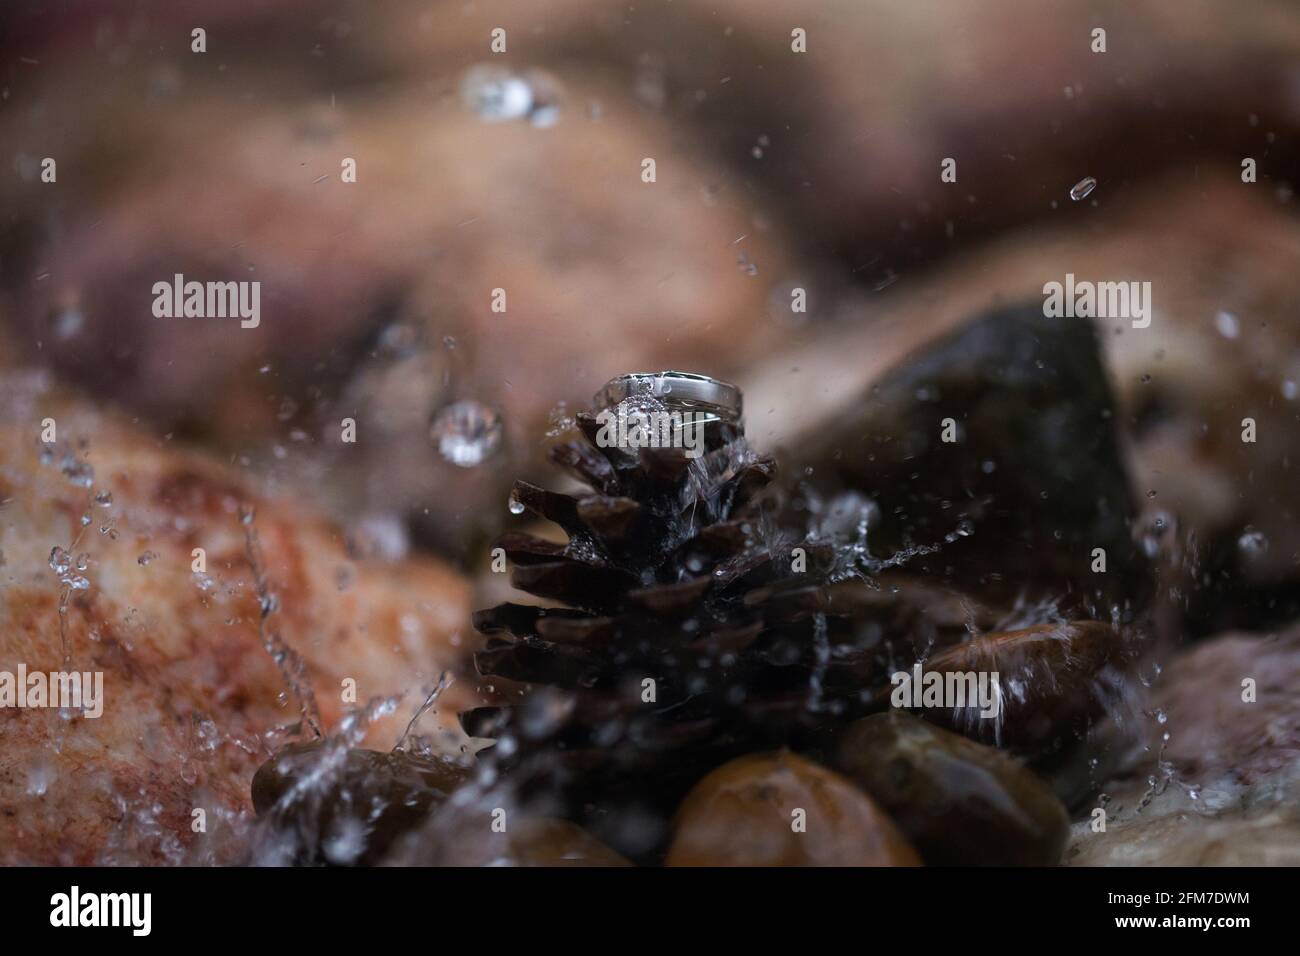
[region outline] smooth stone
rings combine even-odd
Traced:
[[[1067,810],[1041,779],[1008,755],[898,710],[861,719],[844,730],[837,751],[836,766],[890,814],[929,865],[1052,865],[1059,862],[1070,831]]]
[[[914,351],[849,404],[829,427],[797,449],[795,466],[812,467],[814,484],[828,494],[851,490],[875,502],[880,518],[872,527],[872,554],[880,559],[921,546],[938,547],[933,554],[915,552],[905,567],[933,582],[968,591],[997,606],[1022,597],[1054,600],[1067,613],[1110,618],[1112,605],[1135,617],[1152,594],[1149,564],[1133,542],[1132,526],[1139,513],[1117,431],[1116,405],[1092,321],[1046,318],[1040,301],[995,310]],[[1107,574],[1092,573],[1093,548],[1106,550]]]
[[[853,783],[834,772],[787,751],[738,757],[713,771],[695,786],[678,810],[674,838],[665,862],[671,866],[919,866],[919,857],[884,811]],[[803,833],[797,831],[801,809],[803,813]]]
[[[1037,757],[1057,753],[1073,745],[1108,707],[1108,695],[1118,694],[1126,679],[1124,673],[1143,646],[1144,634],[1136,630],[1118,630],[1097,621],[1076,621],[988,634],[940,650],[923,663],[924,671],[945,674],[997,673],[1002,692],[999,715],[985,718],[978,705],[961,708],[927,707],[923,714],[929,720],[971,738],[1013,750],[1022,756]]]
[[[1146,738],[1143,760],[1123,769],[1103,785],[1104,796],[1076,809],[1074,830],[1065,861],[1071,865],[1238,866],[1300,866],[1300,693],[1300,625],[1268,636],[1242,632],[1230,633],[1189,646],[1168,662],[1155,684],[1143,730]],[[1253,696],[1242,683],[1248,678],[1254,681]],[[1105,810],[1105,830],[1101,830],[1098,809]]]

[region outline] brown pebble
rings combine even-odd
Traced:
[[[725,764],[701,780],[688,795],[677,813],[674,839],[665,862],[671,866],[917,866],[920,858],[886,814],[865,794],[846,778],[792,753],[783,751],[742,757]]]
[[[1076,621],[984,635],[938,652],[922,665],[927,672],[974,674],[997,672],[1002,690],[1001,712],[996,719],[981,717],[979,706],[926,708],[926,718],[974,739],[1002,746],[1030,756],[1057,749],[1081,733],[1103,711],[1106,672],[1117,675],[1134,655],[1138,647],[1138,635],[1094,621]]]

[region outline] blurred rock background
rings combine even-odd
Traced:
[[[1290,2],[1055,0],[952,5],[941,0],[822,0],[801,10],[775,0],[606,2],[599,0],[236,2],[68,3],[12,2],[0,20],[0,364],[43,367],[150,434],[197,448],[342,524],[352,553],[382,563],[429,551],[472,573],[482,570],[512,479],[554,480],[543,458],[548,438],[614,374],[675,367],[731,379],[745,388],[750,439],[809,467],[812,484],[833,475],[826,458],[876,382],[910,353],[995,307],[1038,301],[1048,280],[1151,281],[1155,313],[1150,329],[1098,321],[1137,499],[1167,518],[1192,561],[1168,594],[1184,638],[1238,629],[1264,634],[1300,617],[1300,510],[1295,493],[1300,431],[1300,238],[1294,197],[1300,105],[1300,14]],[[260,280],[262,323],[153,318],[151,285],[178,272],[190,280]],[[486,64],[529,86],[540,109],[504,120],[464,89]],[[356,419],[358,443],[340,443],[342,418]],[[57,159],[58,183],[41,182],[43,158]],[[1069,189],[1088,176],[1099,185],[1077,202]],[[1239,441],[1244,417],[1257,421],[1258,442]],[[957,183],[940,181],[941,161],[957,160]],[[205,29],[207,52],[191,53],[191,30]],[[656,159],[656,183],[640,181],[644,157]],[[793,289],[806,289],[808,312],[791,311]],[[341,181],[343,159],[356,159],[356,183]],[[1241,181],[1244,158],[1256,160],[1257,182]],[[807,53],[791,50],[793,30],[806,30]],[[506,52],[489,49],[496,27],[506,30]],[[1105,29],[1106,53],[1093,53],[1093,29]],[[506,311],[492,311],[494,289],[506,290]]]

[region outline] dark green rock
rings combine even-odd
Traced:
[[[851,489],[876,501],[881,514],[869,537],[873,557],[884,558],[910,547],[935,550],[915,556],[907,566],[996,604],[1024,596],[1057,600],[1063,611],[1110,620],[1115,606],[1124,620],[1135,617],[1149,594],[1149,573],[1130,535],[1136,509],[1116,430],[1116,407],[1092,323],[1088,319],[1044,317],[1040,302],[996,311],[918,349],[848,407],[835,425],[799,451],[800,464],[813,466],[813,483],[827,493]],[[1106,574],[1092,573],[1093,548],[1106,549]],[[952,418],[956,425],[956,442],[943,442],[943,420]]]

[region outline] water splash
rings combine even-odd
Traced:
[[[441,695],[453,683],[449,672],[443,670],[436,685],[430,692],[412,717],[404,731],[392,748],[394,752],[407,750],[407,745],[419,720],[432,709]]]
[[[276,664],[290,692],[297,703],[302,717],[317,738],[321,736],[321,720],[318,706],[308,678],[306,664],[303,658],[285,642],[275,626],[269,619],[279,608],[278,598],[272,591],[266,574],[261,546],[254,523],[255,511],[251,505],[243,504],[240,508],[240,520],[245,532],[245,552],[250,566],[261,611],[258,621],[259,637],[264,648]]]

